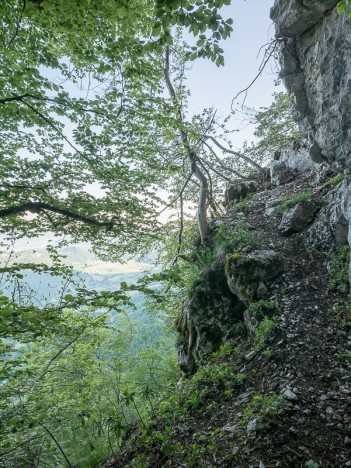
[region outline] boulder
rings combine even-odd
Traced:
[[[241,301],[236,296],[232,294],[227,284],[225,273],[224,261],[217,260],[200,278],[195,284],[184,302],[182,312],[176,323],[176,329],[178,333],[177,342],[177,351],[178,361],[183,372],[190,374],[196,370],[196,363],[202,361],[205,356],[218,350],[221,345],[230,334],[232,328],[237,322],[242,321],[245,308]]]
[[[263,286],[268,289],[271,282],[281,275],[284,270],[284,263],[282,257],[274,251],[262,250],[252,252],[248,255],[242,254],[232,254],[227,257],[226,266],[226,274],[229,288],[243,303],[247,304],[260,298],[260,292]]]
[[[343,213],[341,205],[342,194],[341,189],[337,187],[327,192],[327,193],[323,198],[323,206],[315,217],[313,222],[308,228],[304,237],[304,242],[306,246],[309,246],[320,251],[329,252],[334,250],[337,246],[347,244],[348,234],[348,222]]]
[[[303,201],[298,203],[293,207],[285,212],[282,218],[281,222],[279,226],[279,230],[282,235],[286,237],[302,231],[310,223],[311,223],[319,207],[315,203],[308,201]]]
[[[310,157],[309,148],[308,143],[304,142],[300,144],[295,144],[289,145],[280,151],[280,156],[279,160],[285,163],[288,168],[293,172],[302,174],[307,173],[311,171],[317,167]]]
[[[258,183],[252,180],[250,181],[242,181],[238,180],[231,183],[227,185],[225,193],[225,207],[233,203],[237,203],[248,196],[249,194],[254,193],[258,190]]]
[[[275,160],[271,162],[270,170],[271,182],[274,186],[279,186],[287,183],[292,181],[294,179],[294,175],[292,171],[287,165],[284,161],[277,161]]]

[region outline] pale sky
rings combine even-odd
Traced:
[[[250,83],[256,75],[262,59],[262,54],[257,58],[258,50],[274,37],[274,28],[269,17],[269,12],[274,0],[232,0],[232,6],[224,7],[221,11],[224,18],[234,18],[234,30],[230,38],[223,42],[221,46],[224,50],[225,66],[218,68],[212,61],[199,59],[193,63],[191,70],[187,72],[187,85],[190,89],[189,108],[192,113],[199,113],[205,108],[213,106],[217,109],[219,114],[226,115],[230,112],[231,101],[236,94]],[[277,88],[274,84],[276,77],[272,70],[273,63],[267,67],[263,74],[256,82],[250,90],[244,105],[257,108],[269,105],[272,101],[272,94],[282,89],[282,87]],[[252,129],[247,129],[235,134],[231,139],[235,146],[240,147],[243,141],[250,138],[252,134]],[[30,239],[31,248],[42,246],[43,239],[34,240]],[[17,247],[19,251],[27,247],[27,240],[23,238],[23,244]],[[236,100],[241,104],[242,96]]]
[[[198,59],[187,74],[188,78],[187,84],[191,91],[189,102],[191,111],[198,112],[205,108],[213,106],[223,115],[227,115],[230,111],[230,105],[233,98],[240,90],[247,87],[256,75],[263,57],[263,52],[257,57],[260,48],[274,38],[274,27],[269,17],[269,12],[274,2],[273,0],[232,0],[232,5],[222,9],[221,13],[224,18],[230,17],[234,20],[232,36],[221,44],[224,50],[225,66],[219,68],[209,60]],[[244,105],[257,108],[269,105],[272,101],[272,94],[283,89],[274,85],[274,81],[277,77],[273,70],[274,63],[272,60],[261,76],[249,91]],[[250,137],[251,131],[244,131],[236,135],[234,144],[240,146],[243,140]],[[242,104],[243,94],[235,101]]]

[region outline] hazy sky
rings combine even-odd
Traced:
[[[274,0],[232,0],[232,5],[221,10],[223,17],[231,17],[234,21],[234,30],[230,38],[222,43],[225,59],[225,66],[219,68],[211,61],[198,59],[188,73],[188,85],[191,91],[190,104],[190,109],[195,112],[200,112],[204,108],[213,106],[218,109],[220,114],[227,115],[230,111],[230,105],[234,96],[251,82],[256,75],[263,57],[263,52],[257,57],[260,48],[274,37],[274,27],[269,17],[269,12]],[[263,74],[249,91],[244,105],[257,108],[270,105],[273,93],[283,88],[274,86],[274,81],[277,77],[273,71],[274,61],[265,70]],[[236,144],[240,145],[243,140],[249,137],[250,131],[245,131],[235,136]],[[243,95],[235,101],[242,103]]]

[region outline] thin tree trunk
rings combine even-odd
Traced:
[[[165,80],[175,111],[179,124],[179,130],[183,146],[186,151],[187,157],[191,167],[191,170],[199,181],[200,185],[200,189],[198,205],[198,212],[197,214],[199,230],[202,243],[207,245],[209,238],[209,231],[207,219],[207,202],[209,190],[206,176],[198,166],[197,161],[197,157],[193,150],[191,149],[187,133],[184,128],[180,104],[179,103],[172,83],[170,78],[169,67],[170,49],[167,45],[165,52],[165,63],[164,74]]]

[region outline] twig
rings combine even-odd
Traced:
[[[238,177],[238,178],[247,179],[247,177],[241,174],[235,170],[223,164],[223,163],[217,155],[211,146],[205,141],[203,141],[203,144],[210,150],[212,154],[218,162],[222,168],[232,173]]]
[[[20,25],[22,20],[23,16],[26,6],[26,0],[22,0],[23,5],[21,13],[16,25],[16,29],[15,32],[8,45],[7,48],[8,50],[11,46],[13,41],[14,41],[18,34]]]
[[[186,179],[185,183],[184,183],[182,188],[178,195],[163,209],[157,214],[158,216],[163,213],[166,209],[172,206],[178,198],[182,196],[185,189],[191,178],[193,174],[193,172],[192,170]]]
[[[277,45],[280,41],[280,39],[274,39],[269,45],[265,52],[263,59],[259,67],[258,73],[247,87],[237,93],[232,100],[231,107],[232,111],[233,109],[233,105],[236,98],[240,95],[244,93],[245,93],[245,96],[242,105],[244,105],[247,95],[248,91],[261,75],[267,64],[274,53],[277,47]]]
[[[202,164],[206,165],[206,166],[221,178],[227,181],[228,182],[232,182],[232,179],[231,179],[218,171],[213,167],[212,167],[210,163],[203,158],[201,160]]]
[[[32,441],[40,438],[40,436],[35,436],[18,445],[11,449],[7,451],[3,452],[0,453],[0,456],[3,456],[8,454],[29,443]]]

